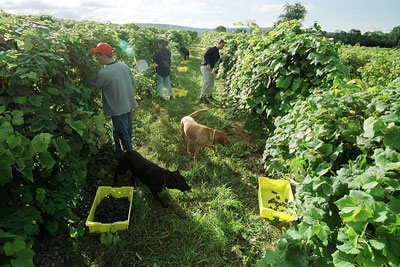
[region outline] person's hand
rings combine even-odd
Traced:
[[[207,64],[207,70],[211,70],[211,65],[209,64]]]

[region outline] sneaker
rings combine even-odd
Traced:
[[[171,96],[170,94],[169,99],[172,100],[173,98],[172,94]]]

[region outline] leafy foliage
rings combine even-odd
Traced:
[[[396,50],[380,48],[375,48],[343,46],[339,51],[341,61],[349,68],[352,79],[360,79],[365,82],[369,86],[374,86],[378,85],[385,86],[400,76],[400,50]]]
[[[400,262],[400,257],[394,253],[400,246],[398,205],[399,201],[400,156],[399,135],[399,100],[400,78],[385,88],[371,88],[367,90],[362,86],[351,83],[337,83],[330,91],[314,92],[306,101],[299,101],[291,112],[275,121],[277,127],[273,136],[267,140],[264,155],[266,159],[265,166],[272,176],[283,178],[291,177],[301,183],[296,188],[294,207],[300,224],[293,225],[284,233],[276,251],[267,253],[261,263],[277,266],[290,262],[294,249],[304,266],[313,265],[323,266],[332,264],[336,266],[381,266],[385,263],[396,267]]]
[[[16,16],[1,12],[0,34],[6,37],[8,43],[0,50],[0,73],[1,77],[0,92],[0,195],[2,199],[0,207],[0,231],[2,240],[0,253],[15,266],[32,266],[32,247],[33,239],[45,228],[49,234],[55,234],[80,219],[72,213],[86,183],[86,177],[94,170],[97,152],[110,142],[110,127],[101,111],[98,93],[92,85],[99,67],[89,49],[104,40],[114,47],[116,59],[126,62],[129,66],[134,66],[135,60],[118,48],[120,40],[128,40],[142,58],[149,59],[156,48],[157,33],[132,25],[116,25],[53,19],[47,16]],[[153,90],[154,74],[149,71],[138,77],[137,96],[143,95]],[[191,35],[169,30],[172,39],[187,42],[191,41]]]
[[[219,67],[219,73],[226,81],[226,97],[233,112],[243,115],[243,119],[248,127],[253,133],[260,132],[267,132],[273,130],[273,122],[276,117],[283,115],[290,111],[292,107],[299,97],[307,97],[316,87],[329,87],[336,76],[346,73],[345,67],[340,63],[337,52],[338,46],[331,41],[319,36],[319,26],[315,25],[314,29],[302,30],[296,20],[281,24],[267,35],[257,34],[246,35],[234,34],[225,34],[226,44],[222,54],[222,61]],[[217,39],[203,36],[211,40]]]

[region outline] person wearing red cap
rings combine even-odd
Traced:
[[[98,61],[105,66],[103,69],[99,70],[96,79],[96,87],[102,91],[102,99],[104,114],[111,117],[113,132],[113,136],[115,144],[117,159],[121,156],[123,150],[132,150],[132,146],[131,142],[132,136],[132,119],[131,110],[138,107],[134,94],[133,88],[136,83],[132,71],[125,63],[121,62],[115,61],[113,57],[113,49],[108,43],[100,42],[96,48],[89,49],[90,51],[95,54]]]

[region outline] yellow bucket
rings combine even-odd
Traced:
[[[185,96],[187,96],[188,91],[186,90],[176,88],[172,88],[172,93],[174,97],[176,96],[180,97]]]
[[[96,232],[100,233],[111,232],[115,232],[128,229],[131,212],[132,204],[133,191],[133,187],[126,187],[114,188],[107,186],[100,186],[97,190],[96,195],[89,214],[85,224],[89,229],[90,233]],[[124,221],[120,221],[112,223],[106,223],[94,222],[94,217],[95,211],[98,205],[103,199],[110,194],[115,198],[128,197],[130,204],[128,218]]]
[[[294,200],[293,194],[292,192],[290,183],[286,180],[276,180],[265,177],[259,177],[259,194],[258,192],[259,202],[260,216],[268,219],[272,220],[276,217],[278,217],[280,221],[288,221],[294,218],[296,214],[295,213],[291,214],[286,211],[288,203]]]
[[[176,68],[178,69],[178,72],[187,72],[188,67],[184,66],[185,67],[180,67]]]

